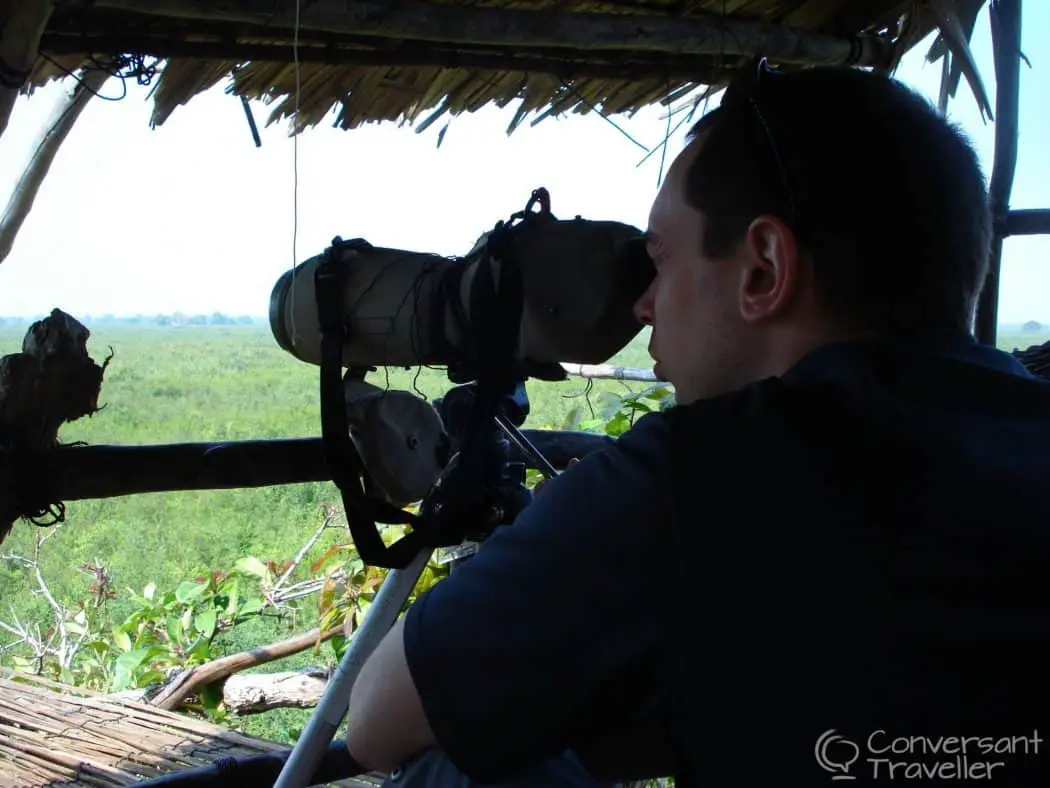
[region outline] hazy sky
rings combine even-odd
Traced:
[[[645,152],[597,115],[549,119],[505,135],[515,107],[489,109],[454,119],[439,150],[436,146],[441,121],[422,134],[388,122],[345,132],[321,125],[298,139],[298,234],[293,248],[293,143],[282,124],[261,129],[263,146],[255,148],[239,100],[224,93],[222,85],[176,110],[164,126],[151,131],[146,90],[131,84],[123,101],[92,100],[60,152],[9,257],[0,266],[0,315],[37,315],[57,307],[76,315],[232,312],[265,315],[273,282],[291,265],[323,250],[333,236],[364,237],[375,244],[446,254],[466,253],[478,235],[522,206],[536,186],[548,187],[556,215],[627,221],[643,229],[661,170],[658,152],[638,167]],[[1024,49],[1034,68],[1022,66],[1020,153],[1012,201],[1013,208],[1050,208],[1050,87],[1042,42],[1050,39],[1050,3],[1025,3]],[[1050,320],[1050,237],[1014,238],[1006,242],[1000,321]],[[19,102],[0,144],[0,198],[5,201],[62,86],[53,86]],[[989,174],[992,160],[993,125],[982,121],[964,81],[949,111],[976,143]],[[912,52],[897,76],[935,99],[941,66],[923,63],[929,40]],[[655,107],[632,118],[615,119],[647,148],[657,145],[666,133],[664,109]],[[974,35],[973,50],[991,95],[995,89],[986,9]],[[847,188],[864,188],[865,179],[883,176],[874,170],[849,179]],[[668,160],[680,151],[684,129],[669,142]],[[111,79],[102,94],[118,97],[122,86]],[[268,108],[258,103],[253,108],[260,126],[267,118]]]

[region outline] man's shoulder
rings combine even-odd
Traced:
[[[989,433],[1006,448],[1017,439],[1019,425],[1025,425],[1028,434],[1050,435],[1050,383],[1033,376],[1009,354],[974,342],[959,341],[930,347],[912,347],[883,343],[838,343],[816,349],[782,375],[761,380],[727,394],[671,408],[662,427],[674,446],[704,447],[724,458],[746,445],[745,457],[780,446],[824,444],[837,432],[840,438],[868,436],[907,442],[923,435],[945,450],[989,439]]]
[[[565,502],[560,496],[548,496],[548,492],[555,492],[568,485],[571,494],[578,495],[581,490],[633,489],[662,496],[661,489],[668,479],[670,468],[670,450],[675,429],[669,410],[647,413],[640,417],[625,431],[602,448],[589,454],[562,474],[566,480],[561,483],[561,476],[550,481],[539,500],[552,501],[557,497],[559,506]]]

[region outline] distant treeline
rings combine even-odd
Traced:
[[[177,312],[172,314],[117,316],[111,314],[95,315],[75,315],[76,319],[88,327],[123,326],[215,326],[248,325],[267,322],[267,318],[245,315],[229,315],[219,312],[215,312],[209,315],[201,314],[188,314]],[[27,327],[37,320],[42,319],[44,315],[37,317],[0,317],[0,327]]]
[[[220,312],[214,312],[210,314],[189,314],[177,312],[172,314],[117,316],[112,314],[94,315],[74,315],[77,319],[87,327],[127,326],[222,326],[268,324],[268,317],[245,315],[230,315]],[[999,323],[999,332],[1007,332],[1040,333],[1050,328],[1050,323],[1030,320],[1023,323]],[[0,328],[11,327],[27,327],[32,323],[45,317],[45,315],[30,317],[9,317],[0,316]]]

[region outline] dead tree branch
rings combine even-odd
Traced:
[[[54,108],[50,119],[42,130],[22,173],[12,192],[5,210],[0,220],[0,264],[6,259],[58,152],[91,97],[95,95],[109,77],[109,73],[101,69],[91,69],[81,72],[74,82],[72,89],[60,97]]]
[[[0,58],[6,67],[0,78],[0,137],[5,132],[20,90],[26,81],[38,55],[38,48],[41,38],[53,11],[54,3],[50,0],[13,0],[2,5],[7,12],[6,17],[0,18]]]
[[[189,697],[202,687],[225,679],[237,672],[301,652],[344,632],[341,625],[322,633],[317,628],[277,643],[224,657],[190,669],[179,674],[152,699],[151,704],[167,710],[175,710]]]
[[[20,620],[11,608],[13,624],[0,620],[0,628],[14,636],[17,640],[0,646],[0,650],[8,650],[20,644],[27,646],[32,653],[32,658],[38,673],[42,668],[44,660],[50,657],[56,660],[60,668],[67,669],[71,667],[76,656],[88,635],[87,621],[83,613],[67,608],[59,603],[51,592],[41,567],[41,549],[44,543],[55,535],[62,526],[58,525],[47,533],[38,530],[35,536],[34,550],[32,558],[13,553],[0,555],[0,560],[17,563],[33,573],[36,583],[33,594],[43,597],[49,608],[53,622],[52,626],[41,628],[41,621],[25,623]]]
[[[22,516],[54,522],[62,519],[60,506],[57,514],[51,510],[54,500],[48,500],[48,480],[34,473],[34,465],[27,457],[5,463],[4,451],[32,455],[52,449],[58,444],[58,431],[62,425],[96,412],[104,373],[109,358],[99,367],[87,352],[88,329],[68,314],[55,308],[48,317],[31,325],[23,341],[22,352],[0,357],[0,467],[6,466],[8,473],[0,474],[0,543],[6,538],[15,519]]]

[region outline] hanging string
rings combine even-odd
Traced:
[[[298,196],[299,186],[298,155],[300,99],[301,85],[301,71],[299,59],[299,40],[301,5],[301,0],[296,0],[292,50],[293,54],[293,66],[295,78],[294,114],[292,119],[293,141],[293,212],[291,281],[289,292],[289,299],[294,305],[294,298],[296,279],[295,269],[298,264],[298,252],[297,248],[298,234]],[[290,311],[291,319],[291,333],[293,344],[297,339],[295,320],[296,311],[293,307]]]

